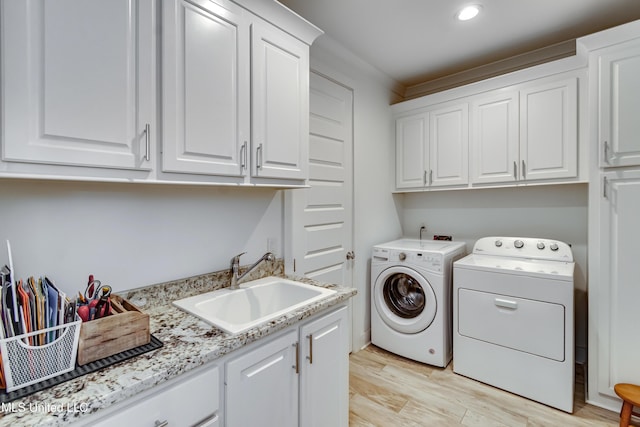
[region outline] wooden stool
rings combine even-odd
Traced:
[[[640,386],[631,384],[621,383],[615,385],[614,388],[615,393],[623,400],[620,416],[620,427],[627,427],[629,426],[631,415],[640,416],[640,414],[633,412],[633,407],[635,406],[640,407]]]

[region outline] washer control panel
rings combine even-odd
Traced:
[[[443,267],[443,255],[439,253],[420,251],[414,251],[379,248],[373,248],[373,262],[380,261],[395,263],[401,265],[405,263],[410,264],[426,269],[437,272],[441,272]]]
[[[571,248],[569,244],[560,241],[540,238],[514,237],[486,237],[478,240],[474,246],[473,253],[488,255],[537,259],[572,262],[573,258]]]

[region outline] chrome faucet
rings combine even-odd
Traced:
[[[246,251],[235,256],[231,260],[231,280],[230,289],[237,289],[243,278],[253,271],[258,265],[265,261],[273,262],[275,260],[275,256],[272,252],[267,252],[241,275],[239,275],[240,256],[246,253]]]

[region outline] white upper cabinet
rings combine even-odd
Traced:
[[[212,175],[243,176],[247,174],[249,133],[249,21],[240,7],[230,4],[222,6],[210,1],[198,1],[172,0],[163,2],[163,141],[162,170],[166,172],[180,172]]]
[[[306,43],[235,4],[224,0],[167,0],[164,4],[163,26],[163,172],[171,172],[236,177],[235,183],[278,183],[274,179],[303,184],[308,176],[309,49]]]
[[[309,46],[322,32],[278,3],[259,0],[110,0],[32,0],[24,1],[1,1],[0,32],[2,115],[2,157],[0,161],[0,176],[45,178],[279,186],[303,186],[308,178]],[[158,45],[163,52],[158,59]]]
[[[572,178],[577,177],[578,155],[578,138],[577,77],[564,80],[534,85],[520,90],[520,166],[519,179],[526,180]]]
[[[430,111],[430,134],[429,149],[430,167],[427,178],[427,185],[432,186],[441,186],[464,185],[468,184],[468,150],[469,128],[468,103],[463,103]]]
[[[475,86],[459,89],[452,95],[447,91],[393,106],[397,112],[396,123],[396,187],[399,191],[413,189],[463,188],[500,185],[504,186],[549,183],[575,182],[579,180],[579,116],[578,89],[580,80],[586,85],[584,69],[538,78],[529,77],[528,82],[484,90]]]
[[[487,183],[512,182],[517,180],[519,157],[519,104],[517,91],[507,91],[482,97],[472,102],[471,107],[472,126],[470,140],[471,160],[470,164],[471,182],[476,184]]]
[[[284,178],[304,180],[308,175],[309,81],[309,61],[308,46],[271,25],[257,21],[252,26],[252,57],[252,156],[253,163],[252,176],[266,178]]]
[[[578,174],[578,137],[577,78],[571,78],[558,81],[545,81],[505,91],[498,90],[478,98],[472,102],[471,171],[473,184],[512,183],[540,180],[575,178]]]
[[[429,162],[429,147],[428,143],[429,133],[428,129],[429,123],[429,117],[427,112],[396,119],[396,186],[398,189],[407,188],[417,188],[426,186],[427,182],[427,173]]]
[[[635,40],[595,51],[593,55],[597,65],[598,99],[598,135],[600,147],[600,167],[610,167],[640,165],[640,79],[640,40]]]
[[[396,185],[397,189],[423,188],[466,185],[468,181],[468,103],[443,106],[396,119]]]
[[[155,144],[155,79],[156,75],[153,2],[149,0],[122,0],[114,1],[86,0],[59,0],[53,1],[2,1],[2,74],[3,116],[2,159],[7,162],[17,162],[127,169],[151,169]]]

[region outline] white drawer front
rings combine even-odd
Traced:
[[[459,289],[457,310],[458,322],[458,334],[516,350],[559,361],[563,361],[565,357],[565,307],[560,304],[545,302],[465,289]]]

